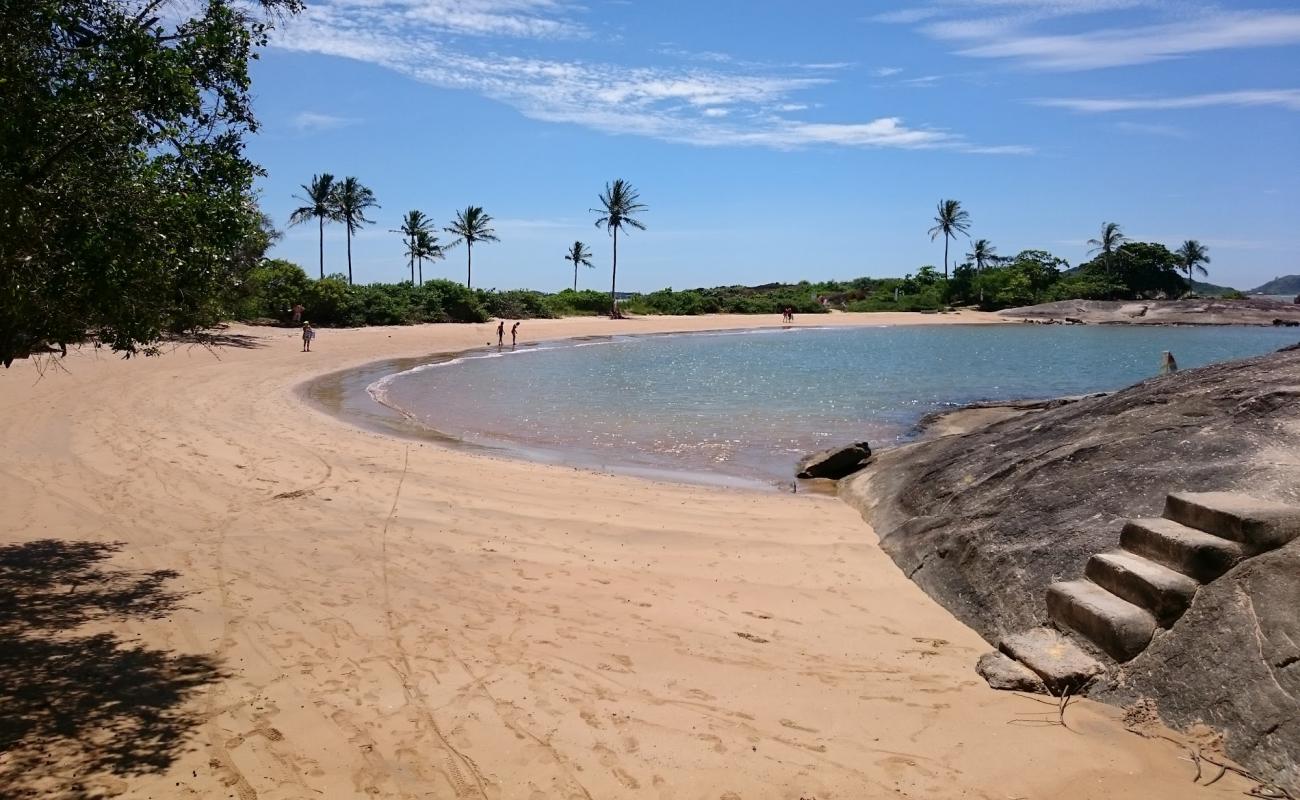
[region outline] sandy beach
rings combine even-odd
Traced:
[[[1053,704],[988,689],[973,667],[989,646],[914,586],[879,548],[857,512],[834,498],[671,484],[500,458],[372,433],[305,405],[297,388],[313,376],[377,360],[467,349],[490,341],[496,323],[321,331],[309,355],[293,330],[232,327],[230,346],[172,346],[162,357],[121,360],[104,351],[80,350],[41,373],[29,362],[0,373],[0,504],[0,592],[4,712],[0,794],[7,797],[254,798],[661,798],[821,800],[860,798],[1175,798],[1240,796],[1244,786],[1230,775],[1207,789],[1192,784],[1195,768],[1175,742],[1128,732],[1120,710],[1082,701],[1070,705],[1062,728]],[[520,340],[777,324],[776,318],[702,317],[524,321]],[[1002,323],[994,315],[833,314],[799,325]]]

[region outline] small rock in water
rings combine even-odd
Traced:
[[[871,450],[868,442],[861,442],[845,447],[828,449],[805,457],[799,462],[797,477],[801,479],[822,478],[841,479],[863,468],[871,456]]]

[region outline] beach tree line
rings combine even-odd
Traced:
[[[347,233],[347,283],[353,284],[351,239],[356,231],[373,222],[364,215],[367,210],[380,207],[374,193],[352,176],[337,182],[331,173],[321,173],[302,186],[302,194],[293,196],[302,204],[291,213],[288,225],[293,226],[315,221],[318,227],[319,279],[325,280],[324,231],[327,223],[343,223]],[[500,241],[492,225],[493,219],[481,206],[470,205],[459,211],[442,231],[452,235],[447,244],[439,244],[433,219],[419,209],[407,211],[399,228],[389,231],[403,235],[411,285],[424,285],[423,262],[442,260],[450,249],[464,245],[466,253],[466,289],[473,286],[473,249],[475,245]],[[589,210],[598,215],[596,227],[605,229],[612,239],[611,283],[608,310],[615,317],[619,312],[617,293],[618,236],[631,229],[646,230],[640,216],[648,209],[640,200],[638,191],[626,180],[618,179],[608,183],[598,197],[599,206]],[[592,267],[591,254],[584,242],[576,241],[562,257],[574,267],[573,291],[577,291],[578,266]]]

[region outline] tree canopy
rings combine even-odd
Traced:
[[[0,207],[0,363],[92,338],[126,355],[150,351],[165,333],[199,328],[219,321],[227,287],[236,286],[260,260],[269,240],[251,188],[258,169],[243,153],[245,136],[258,128],[251,106],[249,62],[266,40],[271,18],[300,11],[300,0],[264,0],[252,6],[235,0],[212,0],[196,5],[164,0],[12,0],[0,5]]]

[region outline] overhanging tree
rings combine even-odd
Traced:
[[[271,17],[300,11],[300,0],[265,0],[252,6],[232,0],[210,0],[198,6],[167,0],[112,2],[105,0],[11,0],[0,5],[0,281],[0,363],[93,338],[126,355],[152,351],[163,334],[206,326],[218,320],[228,293],[260,259],[266,241],[251,185],[259,169],[243,155],[244,137],[258,127],[251,108],[248,62],[266,42]]]

